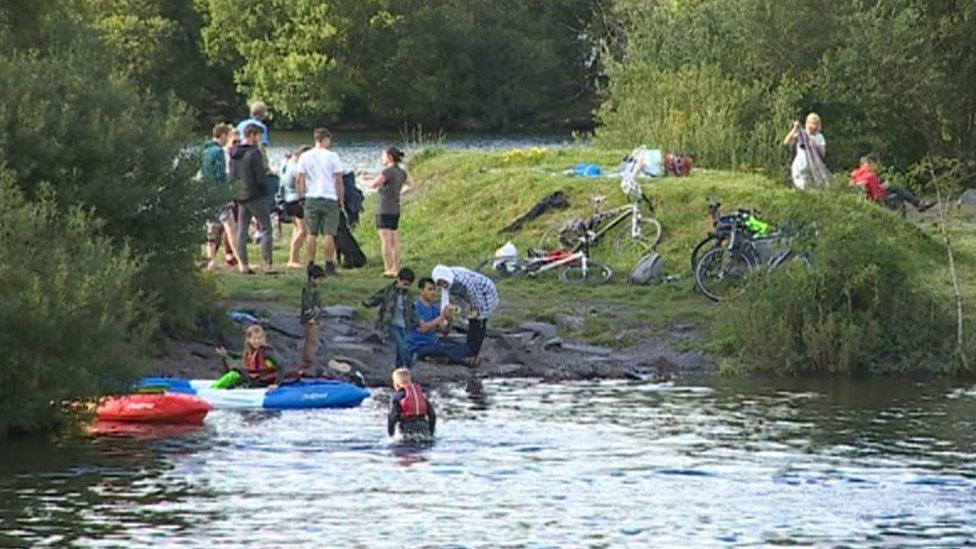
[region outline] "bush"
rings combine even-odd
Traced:
[[[724,304],[717,329],[728,353],[734,355],[745,368],[767,372],[796,374],[801,373],[855,374],[921,370],[952,371],[951,342],[947,336],[954,328],[948,300],[935,294],[936,284],[926,278],[929,272],[939,272],[942,247],[910,225],[897,222],[895,214],[871,204],[853,204],[850,196],[805,194],[795,198],[791,211],[785,212],[786,218],[809,222],[819,219],[819,235],[809,244],[813,246],[813,266],[808,268],[796,262],[753,282],[743,297]]]
[[[140,374],[139,358],[156,323],[155,304],[136,282],[140,265],[127,248],[113,246],[106,238],[97,236],[102,226],[77,207],[66,213],[58,211],[50,188],[36,188],[36,200],[28,202],[8,171],[0,171],[0,285],[5,289],[0,295],[0,347],[5,351],[0,366],[0,437],[11,431],[32,431],[48,427],[58,419],[58,403],[65,399],[98,395],[117,388]]]
[[[166,297],[157,301],[166,321],[181,327],[190,325],[196,306],[205,297],[193,264],[201,240],[205,209],[217,200],[192,180],[198,164],[194,155],[181,152],[188,142],[193,123],[187,112],[176,100],[140,95],[99,56],[97,51],[66,49],[55,54],[10,53],[0,58],[0,155],[27,200],[34,199],[48,181],[57,191],[53,201],[63,213],[79,205],[100,221],[100,227],[118,249],[127,245],[133,254],[152,267],[139,272],[139,285],[152,294]]]

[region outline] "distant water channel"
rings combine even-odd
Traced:
[[[473,399],[458,388],[435,393],[441,424],[438,441],[420,449],[391,443],[384,434],[385,393],[379,390],[358,409],[265,413],[213,412],[201,428],[147,432],[137,436],[63,435],[55,439],[3,441],[0,451],[0,546],[370,547],[429,546],[474,547],[685,546],[796,544],[860,546],[944,546],[976,541],[976,390],[941,382],[750,380],[702,378],[661,385],[600,382],[554,385],[524,380],[488,381],[484,398]]]
[[[424,144],[404,144],[403,137],[393,134],[385,134],[354,132],[335,132],[332,149],[339,155],[348,169],[378,172],[381,168],[379,158],[380,153],[385,147],[394,146],[405,150],[408,154],[418,147],[435,146],[459,150],[504,150],[540,146],[545,147],[562,146],[571,143],[569,135],[541,134],[511,135],[447,134],[437,139],[430,139]],[[276,165],[283,161],[285,154],[305,144],[312,145],[312,132],[272,131],[271,137],[270,158],[272,164]]]

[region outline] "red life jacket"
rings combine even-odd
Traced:
[[[404,419],[408,419],[427,416],[428,402],[420,386],[412,382],[405,385],[402,389],[406,395],[399,402],[399,406],[401,415]]]
[[[251,380],[267,384],[272,384],[277,382],[277,375],[275,366],[268,363],[265,352],[266,347],[260,347],[250,358],[245,360],[248,375]]]

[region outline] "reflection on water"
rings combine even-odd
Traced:
[[[6,440],[0,453],[0,545],[215,545],[400,546],[410,544],[486,546],[670,545],[798,543],[879,545],[964,543],[976,538],[976,395],[948,386],[897,381],[842,382],[727,380],[701,379],[658,385],[601,382],[561,386],[514,380],[486,382],[484,394],[473,399],[462,387],[437,392],[439,440],[421,447],[392,442],[385,437],[385,395],[378,395],[358,409],[265,413],[212,412],[202,428],[133,436],[76,434],[51,440]]]
[[[394,146],[404,149],[409,156],[418,146],[413,144],[404,144],[402,137],[394,135],[337,132],[334,136],[332,148],[340,157],[347,169],[360,170],[376,173],[382,169],[379,157],[381,151],[387,147]],[[441,140],[427,144],[440,146],[450,149],[503,150],[539,146],[562,146],[570,142],[569,136],[553,135],[537,135],[507,136],[459,134],[446,136]],[[286,154],[303,145],[313,145],[312,132],[285,132],[273,131],[269,157],[272,166],[280,166]]]

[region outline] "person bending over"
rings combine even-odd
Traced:
[[[486,276],[462,267],[438,265],[432,271],[432,278],[441,290],[441,309],[445,310],[450,304],[450,298],[454,297],[466,305],[469,317],[467,343],[471,355],[468,361],[471,365],[475,365],[487,332],[487,320],[500,303],[495,283]]]
[[[401,367],[392,373],[393,388],[395,392],[391,397],[387,428],[388,436],[394,436],[398,425],[401,435],[408,437],[429,437],[434,435],[436,423],[435,411],[420,386],[412,381],[410,370]]]

